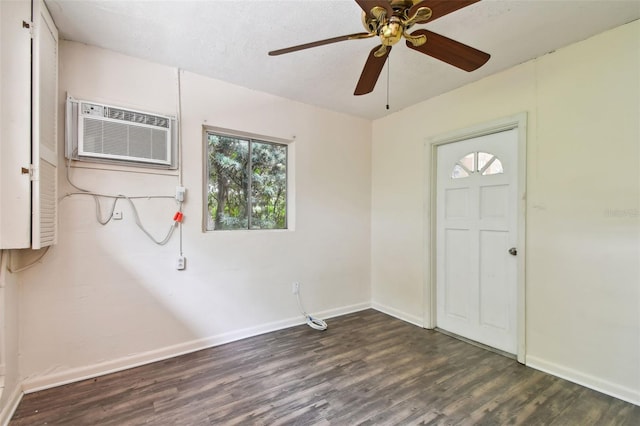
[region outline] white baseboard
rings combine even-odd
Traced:
[[[324,318],[324,319],[336,317],[361,311],[372,308],[371,304],[367,302],[368,303],[361,303],[347,306],[335,309],[327,310],[317,313],[309,313],[320,318]]]
[[[230,332],[178,344],[91,365],[79,367],[40,376],[26,378],[22,384],[22,389],[26,394],[66,384],[96,377],[163,360],[177,356],[228,343],[246,338],[295,326],[305,323],[304,317],[300,316]],[[347,314],[371,308],[370,303],[363,303],[312,313],[319,318],[329,318]]]
[[[406,313],[387,306],[376,302],[373,302],[371,307],[376,310],[404,321],[410,323],[419,327],[424,328],[423,319],[420,317],[412,315]]]
[[[0,425],[7,426],[10,420],[18,406],[22,398],[23,394],[21,388],[18,384],[13,390],[10,395],[6,400],[5,403],[0,412]],[[6,389],[3,390],[6,391]]]
[[[636,405],[640,405],[640,390],[636,390],[618,385],[600,378],[589,375],[576,370],[559,365],[531,355],[526,355],[526,365],[530,367],[558,377],[616,398]]]

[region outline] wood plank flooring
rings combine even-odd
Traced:
[[[640,425],[640,407],[613,398],[521,365],[515,361],[437,332],[422,329],[373,310],[368,310],[329,320],[329,330],[321,333],[304,325],[263,335],[97,378],[25,395],[10,425],[297,425],[468,425],[526,424],[531,425]]]

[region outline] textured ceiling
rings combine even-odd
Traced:
[[[363,31],[360,7],[352,0],[175,0],[171,1],[149,0],[108,1],[102,0],[45,0],[63,38],[97,46],[208,76],[242,86],[329,109],[371,119],[375,119],[609,29],[640,18],[640,0],[485,0],[457,11],[431,23],[414,27],[424,27],[493,55],[488,63],[477,71],[468,73],[409,49],[402,42],[395,46],[390,56],[389,82],[390,110],[385,109],[387,90],[387,68],[383,70],[375,90],[371,94],[355,97],[353,91],[369,51],[379,43],[377,39],[347,41],[275,57],[267,56],[268,51],[321,39]]]

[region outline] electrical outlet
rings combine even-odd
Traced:
[[[292,292],[294,295],[298,295],[299,293],[299,288],[300,284],[298,282],[294,282],[292,286]]]
[[[113,214],[113,220],[121,220],[123,219],[123,215],[122,211],[114,211]]]
[[[186,267],[186,258],[183,256],[179,256],[177,260],[176,267],[177,270],[184,270]]]
[[[176,200],[179,202],[184,202],[186,188],[182,186],[177,186],[176,189]]]

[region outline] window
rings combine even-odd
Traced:
[[[287,229],[287,145],[249,138],[219,134],[206,131],[207,171],[208,183],[206,186],[207,195],[206,230]]]
[[[502,163],[495,155],[484,152],[472,152],[459,159],[454,166],[451,175],[451,179],[465,178],[476,172],[477,172],[484,176],[504,173]]]

